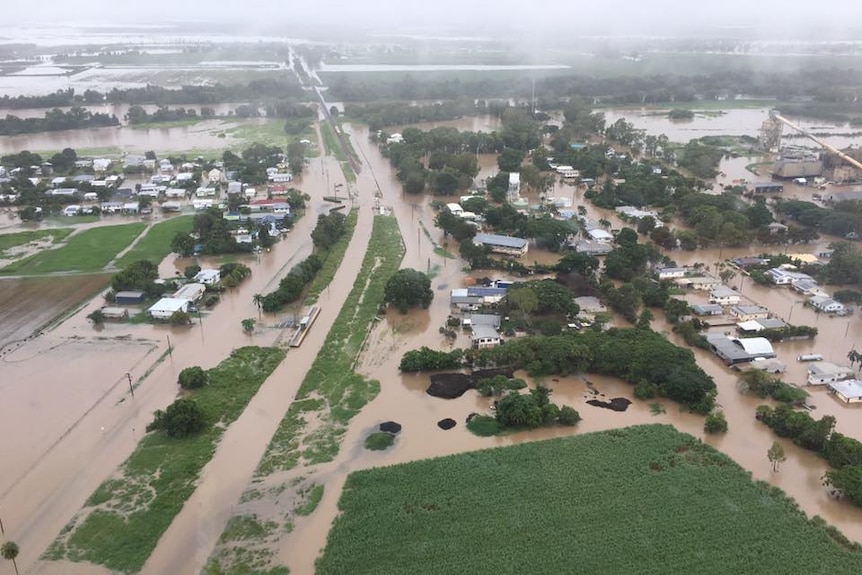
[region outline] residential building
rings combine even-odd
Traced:
[[[102,317],[106,320],[123,320],[128,319],[129,314],[127,309],[122,307],[117,307],[108,306],[101,308]]]
[[[573,247],[577,253],[581,253],[592,256],[604,256],[614,250],[613,246],[606,242],[599,242],[581,239],[574,243]]]
[[[855,403],[862,402],[862,382],[857,379],[849,379],[843,381],[827,383],[827,385],[831,392],[835,394],[840,400],[846,403]]]
[[[655,270],[659,280],[682,278],[687,274],[689,268],[683,267],[659,267]]]
[[[796,279],[791,282],[791,288],[795,291],[806,296],[810,296],[819,293],[821,289],[816,280],[810,279]]]
[[[766,318],[764,319],[753,319],[737,323],[737,330],[743,335],[747,335],[757,333],[764,330],[771,329],[781,329],[788,326],[783,320],[776,318]]]
[[[720,285],[715,287],[710,291],[709,298],[710,303],[725,305],[738,305],[741,299],[740,294],[731,288],[723,285]]]
[[[783,193],[784,189],[784,185],[780,183],[770,182],[754,183],[750,193],[754,195],[766,195]]]
[[[491,326],[483,325],[479,325],[472,328],[471,338],[472,346],[478,349],[497,346],[502,343],[500,336],[496,329]]]
[[[657,225],[661,225],[661,223],[658,219],[659,216],[657,212],[652,210],[644,210],[631,206],[620,206],[615,209],[616,212],[624,216],[634,219],[639,220],[646,217],[651,217],[655,219]]]
[[[470,287],[451,290],[450,295],[450,303],[454,306],[473,306],[494,305],[500,302],[507,292],[509,288],[497,287]]]
[[[841,303],[828,296],[815,296],[809,299],[810,304],[817,310],[828,313],[842,314],[846,312],[845,306]]]
[[[811,276],[797,271],[793,271],[782,267],[768,269],[764,274],[771,282],[777,285],[790,285],[793,281],[800,280],[814,280]]]
[[[187,283],[177,290],[173,296],[176,299],[184,299],[193,302],[200,300],[203,296],[206,290],[206,286],[202,283]]]
[[[723,306],[716,304],[699,304],[690,306],[692,313],[698,316],[712,316],[721,315],[723,312]]]
[[[501,316],[494,314],[483,314],[473,313],[471,314],[465,314],[462,318],[462,327],[469,327],[474,329],[479,326],[488,326],[499,330],[501,323]]]
[[[587,234],[590,239],[591,240],[596,242],[609,243],[613,240],[613,235],[609,232],[601,228],[595,228],[587,231]]]
[[[517,256],[522,256],[526,254],[528,250],[528,241],[524,239],[515,237],[492,234],[476,234],[472,241],[477,245],[489,246],[494,253]]]
[[[765,319],[769,317],[769,310],[760,306],[754,305],[737,305],[730,308],[730,313],[741,322],[744,322],[757,319]]]
[[[599,298],[592,296],[580,296],[573,299],[580,309],[580,312],[592,314],[599,313],[603,313],[608,311],[607,307],[603,305]]]
[[[785,232],[787,232],[789,228],[785,225],[777,222],[771,222],[767,227],[769,233],[773,235]]]
[[[195,275],[194,280],[195,282],[209,286],[216,284],[220,281],[220,271],[216,269],[202,269],[199,273]]]
[[[181,299],[170,297],[163,297],[146,311],[151,318],[165,320],[170,319],[173,314],[179,311],[187,312],[190,301],[187,299]]]
[[[680,287],[692,289],[700,291],[708,291],[722,284],[719,279],[706,276],[698,276],[694,277],[677,278],[673,282]]]
[[[448,203],[446,206],[451,213],[455,215],[461,215],[464,211],[464,210],[459,204],[455,203]]]
[[[751,362],[760,358],[765,359],[775,358],[776,354],[770,342],[765,338],[760,337],[748,338],[733,338],[719,334],[707,334],[706,338],[713,352],[729,365]]]
[[[200,198],[207,197],[212,197],[216,195],[216,189],[213,187],[199,187],[195,192],[195,196]]]
[[[852,378],[855,372],[852,368],[835,364],[834,363],[821,361],[808,364],[808,375],[807,379],[809,385],[822,385],[847,379]]]

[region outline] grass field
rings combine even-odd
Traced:
[[[50,238],[53,243],[58,243],[64,239],[75,230],[72,228],[56,228],[50,229],[31,230],[6,234],[0,234],[0,257],[10,257],[5,253],[10,249],[26,245],[32,242],[37,242],[46,240]]]
[[[225,430],[243,411],[260,386],[285,357],[284,351],[274,348],[245,347],[235,350],[230,357],[208,372],[211,380],[208,385],[194,392],[192,396],[204,410],[210,423],[216,423],[200,434],[182,439],[173,439],[162,433],[149,433],[142,439],[137,448],[121,467],[119,477],[107,480],[91,495],[84,509],[63,531],[46,553],[46,558],[93,562],[123,573],[138,572],[173,519],[193,492],[201,470],[210,461]]]
[[[0,274],[17,275],[32,275],[56,272],[85,272],[102,270],[117,254],[128,246],[147,226],[143,223],[132,223],[123,225],[109,226],[88,229],[70,237],[65,245],[56,249],[46,250],[10,264],[0,270]]]
[[[333,325],[320,352],[298,390],[296,398],[276,431],[256,472],[257,476],[265,476],[279,470],[289,469],[300,463],[313,464],[330,461],[337,455],[348,421],[379,392],[379,382],[370,381],[353,371],[354,364],[382,300],[385,283],[397,269],[403,256],[403,247],[397,221],[392,217],[376,216],[374,221],[371,239],[358,276]],[[320,422],[312,432],[306,432],[305,421],[312,411]]]
[[[342,511],[330,532],[325,552],[317,564],[316,575],[342,574],[410,575],[450,573],[719,574],[763,574],[858,573],[862,567],[862,552],[847,549],[841,535],[818,520],[811,521],[777,488],[751,481],[749,474],[720,452],[668,426],[641,426],[624,429],[524,444],[357,472],[348,477],[339,505]]]
[[[131,249],[114,263],[114,266],[121,269],[126,267],[133,262],[146,259],[151,261],[157,265],[171,252],[171,242],[178,231],[188,232],[192,231],[192,224],[194,216],[176,216],[153,226],[141,240]]]

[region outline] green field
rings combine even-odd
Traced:
[[[157,265],[171,252],[171,242],[177,232],[191,232],[194,216],[176,216],[153,226],[141,240],[121,258],[114,262],[114,266],[121,269],[126,267],[133,262],[146,259],[151,261]]]
[[[530,443],[352,473],[348,478],[339,505],[341,512],[330,532],[326,548],[317,565],[316,575],[344,574],[407,575],[453,573],[536,574],[567,573],[602,574],[767,574],[858,573],[862,567],[862,551],[852,550],[839,533],[818,520],[809,521],[793,500],[768,484],[751,482],[750,475],[718,451],[668,426],[643,426]]]
[[[203,409],[211,425],[204,432],[182,439],[173,439],[160,432],[147,434],[126,462],[121,466],[119,476],[104,482],[87,501],[84,511],[73,519],[46,553],[46,558],[93,562],[123,573],[139,571],[172,521],[194,490],[201,470],[210,461],[226,428],[239,417],[260,386],[285,357],[284,351],[274,348],[244,347],[234,351],[230,357],[208,371],[210,378],[209,384],[190,395]]]
[[[57,272],[88,272],[102,270],[117,254],[128,246],[146,227],[146,223],[132,223],[123,225],[108,226],[89,229],[69,237],[65,245],[56,249],[46,250],[10,264],[0,270],[0,274],[19,275],[33,275]]]
[[[53,243],[59,243],[75,230],[72,228],[56,228],[50,229],[31,230],[6,234],[0,234],[0,257],[6,258],[12,255],[5,253],[10,249],[26,245],[32,242],[43,241],[50,238]]]

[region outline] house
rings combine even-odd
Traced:
[[[115,294],[115,303],[119,305],[133,305],[142,304],[145,299],[145,293],[142,291],[120,291]]]
[[[103,214],[113,214],[120,213],[123,208],[123,204],[119,202],[102,202],[100,205],[100,209]]]
[[[500,336],[496,329],[494,327],[486,325],[478,325],[472,327],[471,339],[472,347],[478,349],[499,346],[502,342]]]
[[[200,300],[203,296],[206,290],[206,286],[202,283],[187,283],[174,293],[173,298],[178,299],[184,299],[193,302]]]
[[[199,187],[195,192],[195,196],[199,198],[212,197],[216,195],[216,189],[213,187]]]
[[[699,276],[695,277],[678,278],[673,281],[678,287],[693,289],[701,291],[706,291],[711,290],[717,286],[721,285],[721,280],[707,276]]]
[[[592,314],[599,313],[603,313],[609,311],[597,297],[591,296],[581,296],[573,299],[580,309],[580,312]]]
[[[220,281],[220,271],[216,269],[202,269],[199,273],[194,276],[194,281],[208,286],[214,285]]]
[[[388,144],[392,144],[403,143],[404,140],[402,134],[398,133],[394,133],[387,138],[386,143]]]
[[[854,374],[854,370],[852,368],[839,365],[829,362],[824,362],[813,362],[808,365],[808,375],[807,380],[809,385],[822,385],[847,379],[852,378]]]
[[[769,314],[769,310],[760,306],[754,305],[737,305],[730,308],[730,313],[741,322],[746,322],[751,320],[768,318]]]
[[[713,352],[728,365],[751,362],[759,358],[768,359],[777,357],[770,342],[765,338],[760,337],[748,338],[733,338],[720,334],[707,334],[706,338]]]
[[[447,208],[452,214],[457,215],[461,215],[464,211],[464,210],[459,204],[455,203],[448,203],[446,206]]]
[[[518,256],[522,256],[526,254],[528,250],[528,241],[524,239],[515,237],[492,234],[477,234],[473,239],[474,244],[482,246],[489,246],[492,252],[508,255]]]
[[[165,192],[165,197],[169,199],[181,199],[186,197],[186,190],[182,188],[168,188]]]
[[[715,286],[710,292],[709,297],[709,302],[712,303],[724,305],[735,305],[739,304],[741,298],[740,294],[731,288],[723,285]]]
[[[811,276],[797,271],[793,271],[782,267],[768,269],[764,274],[771,282],[777,285],[789,285],[796,280],[814,280]]]
[[[685,277],[686,273],[688,272],[688,268],[684,267],[659,267],[655,270],[659,280],[682,278]]]
[[[171,297],[164,297],[147,310],[147,314],[154,319],[166,320],[171,318],[172,315],[177,312],[187,312],[189,307],[190,301],[186,299],[179,299]]]
[[[645,211],[632,206],[621,206],[614,209],[617,213],[632,219],[639,220],[647,217],[651,217],[655,219],[658,226],[661,222],[658,221],[658,213],[654,211]]]
[[[128,310],[122,307],[113,307],[107,306],[100,309],[103,318],[107,320],[123,320],[128,319],[129,315]]]
[[[769,264],[769,260],[768,259],[757,257],[739,257],[731,260],[731,263],[741,269],[746,270],[762,267]]]
[[[145,170],[150,171],[151,171],[155,170],[156,166],[156,160],[154,159],[145,159],[142,163],[143,166]]]
[[[196,199],[192,202],[194,209],[199,211],[206,210],[214,206],[214,200],[210,199]]]
[[[801,294],[808,296],[816,294],[821,290],[816,280],[810,279],[796,279],[791,282],[791,288]]]
[[[94,192],[87,192],[83,194],[83,200],[91,202],[98,201],[99,199],[98,193]]]
[[[492,287],[470,287],[451,290],[450,295],[450,303],[454,306],[472,306],[493,305],[499,303],[508,291],[507,288]]]
[[[609,232],[601,228],[593,228],[595,229],[588,230],[587,234],[592,241],[606,243],[610,243],[613,239],[613,235]]]
[[[838,398],[846,403],[855,403],[862,402],[862,382],[857,379],[849,379],[843,381],[827,383],[827,385],[830,391],[835,394]]]
[[[84,159],[80,159],[82,160],[77,160],[75,161],[75,165],[76,169],[83,169],[91,167],[93,163],[92,160]]]
[[[606,242],[598,242],[587,240],[578,240],[573,246],[576,252],[592,256],[604,256],[614,250],[613,246]]]
[[[64,208],[62,212],[64,216],[75,216],[79,214],[81,210],[81,206],[77,205],[69,205]]]
[[[822,312],[831,313],[842,314],[846,312],[846,309],[844,305],[828,296],[814,296],[808,300],[812,307]]]
[[[777,222],[773,222],[768,225],[767,228],[770,234],[775,235],[781,233],[787,232],[789,228],[785,225]]]
[[[737,330],[743,335],[747,335],[757,333],[769,329],[781,329],[788,326],[783,320],[776,318],[767,318],[765,319],[755,319],[744,321],[737,323]]]
[[[102,173],[107,171],[110,167],[112,163],[111,159],[102,158],[94,159],[92,163],[93,170],[98,173]]]
[[[520,196],[520,174],[517,172],[512,172],[509,174],[508,195],[510,201],[516,199]]]
[[[723,306],[716,304],[699,304],[690,306],[691,312],[698,316],[710,316],[721,315],[723,312]]]
[[[475,328],[479,326],[488,326],[499,330],[501,323],[501,316],[494,314],[482,314],[474,313],[472,314],[466,314],[463,316],[461,321],[462,327],[466,327]]]
[[[62,186],[66,182],[68,178],[66,177],[56,177],[51,180],[51,185],[56,188],[57,187]]]
[[[214,168],[208,172],[207,177],[210,184],[218,184],[221,180],[222,173],[218,169]]]
[[[737,369],[741,366],[746,366],[752,369],[759,370],[774,374],[783,373],[786,369],[786,364],[775,358],[765,359],[757,358],[746,364],[737,364]]]
[[[291,173],[277,173],[270,176],[269,180],[274,183],[288,183],[292,181],[293,177]]]
[[[159,170],[163,173],[169,173],[173,171],[173,166],[169,159],[163,159],[159,161]]]
[[[194,173],[190,172],[185,172],[178,174],[175,178],[176,183],[180,184],[182,183],[186,183],[190,182],[194,180]]]
[[[46,195],[64,197],[72,197],[76,196],[80,192],[75,188],[59,188],[55,189],[46,191]]]
[[[183,206],[182,202],[174,201],[167,201],[161,204],[161,208],[163,212],[173,212],[177,213],[182,212]]]
[[[126,214],[138,214],[140,210],[139,202],[128,202],[123,204],[122,208],[122,212]]]
[[[237,181],[232,181],[228,183],[227,192],[229,195],[234,194],[242,194],[242,183]]]

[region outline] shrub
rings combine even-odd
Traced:
[[[204,430],[207,426],[206,417],[203,410],[193,399],[181,398],[174,401],[165,411],[159,410],[155,412],[153,422],[146,427],[147,431],[164,431],[169,437],[180,438],[192,435]]]
[[[169,319],[169,323],[173,326],[184,326],[190,324],[191,320],[191,316],[186,312],[180,311],[176,311],[171,315]]]
[[[560,408],[558,418],[558,424],[566,426],[574,426],[581,420],[581,416],[579,415],[578,411],[570,406],[565,405]]]
[[[365,441],[365,445],[366,449],[377,451],[386,450],[394,444],[394,437],[392,434],[385,432],[375,432],[368,436]]]
[[[713,411],[706,416],[704,427],[704,431],[711,434],[718,433],[726,433],[728,429],[728,424],[722,411]]]
[[[486,415],[475,415],[467,424],[467,429],[476,435],[484,437],[498,435],[503,429],[494,417]]]
[[[201,388],[207,384],[209,380],[207,372],[197,365],[183,369],[178,376],[178,382],[181,388],[184,389],[189,390]]]
[[[188,279],[192,279],[201,271],[201,267],[198,265],[191,265],[185,267],[183,275]]]

